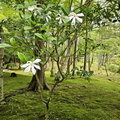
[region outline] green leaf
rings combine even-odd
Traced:
[[[10,37],[10,43],[13,45],[17,45],[17,41],[12,37],[11,39]]]
[[[89,76],[91,76],[94,72],[95,71],[89,71]]]
[[[26,12],[25,15],[25,19],[31,18],[32,14],[28,12]]]
[[[7,17],[2,14],[0,14],[0,21],[4,20],[4,19]]]
[[[29,26],[24,26],[24,30],[29,30],[33,28]]]
[[[76,67],[71,70],[72,71],[80,70]]]
[[[69,10],[68,9],[67,10],[65,6],[61,6],[61,8],[63,12],[66,16],[69,14]]]
[[[48,37],[49,40],[58,40],[54,37]]]
[[[0,48],[11,47],[11,45],[5,43],[1,43],[0,46]]]
[[[47,7],[47,9],[55,6],[53,5],[55,4],[48,4]]]
[[[17,54],[19,59],[23,62],[24,62],[24,63],[28,61],[28,58],[22,53],[18,52]]]
[[[77,70],[76,74],[81,77],[82,76],[82,72],[78,71]]]
[[[38,38],[44,39],[43,35],[39,33],[35,33],[35,36],[40,37]]]

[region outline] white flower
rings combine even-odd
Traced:
[[[29,12],[30,11],[34,11],[32,10],[37,9],[37,6],[36,5],[28,7]]]
[[[51,19],[51,17],[50,17],[51,11],[49,11],[46,15],[46,20],[48,23],[50,18]]]
[[[29,8],[25,11],[34,11],[36,8],[36,11],[34,13],[35,17],[37,14],[41,14],[42,7],[41,9],[41,7],[37,7],[35,4],[34,6],[27,7]]]
[[[81,24],[83,20],[81,19],[83,18],[78,18],[84,16],[84,14],[83,13],[77,14],[73,12],[72,11],[69,15],[69,20],[72,20],[71,25],[75,25],[76,21],[76,20],[80,22]]]
[[[65,18],[67,18],[67,17],[59,14],[59,17],[56,18],[56,20],[59,20],[59,24],[63,23]]]
[[[40,71],[40,66],[35,64],[41,61],[41,59],[36,59],[36,60],[32,62],[33,61],[29,61],[25,64],[21,65],[22,68],[25,68],[24,72],[30,72],[28,71],[32,70],[32,72],[35,76],[36,72],[36,69],[39,69]]]

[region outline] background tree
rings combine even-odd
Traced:
[[[0,101],[3,100],[3,63],[4,49],[2,48],[0,48]],[[4,33],[1,25],[0,27],[0,43],[4,43],[4,39],[3,35]]]

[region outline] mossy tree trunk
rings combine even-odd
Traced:
[[[0,48],[0,101],[3,100],[4,96],[3,95],[3,61],[4,49],[2,48]],[[0,43],[3,43],[4,41],[3,33],[4,33],[1,25],[0,27]]]

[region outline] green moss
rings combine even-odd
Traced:
[[[95,76],[91,78],[90,82],[87,81],[76,76],[74,79],[69,79],[64,81],[57,86],[52,97],[52,99],[50,103],[50,120],[119,120],[120,118],[120,85],[114,82],[109,81],[103,78],[95,78]],[[25,92],[27,93],[17,95],[12,97],[8,99],[4,105],[0,105],[0,119],[3,120],[44,120],[45,108],[45,106],[40,99],[40,93],[38,92]],[[4,73],[4,91],[6,95],[10,92],[20,88],[26,87],[30,81],[32,77],[32,75],[30,74],[26,74],[21,71],[15,71],[18,75],[18,77],[10,77],[10,73],[14,71],[12,71]],[[48,83],[52,86],[53,82],[54,84],[53,78],[49,77],[49,73],[47,72],[46,74]],[[48,91],[44,91],[45,97],[47,97],[48,93]]]

